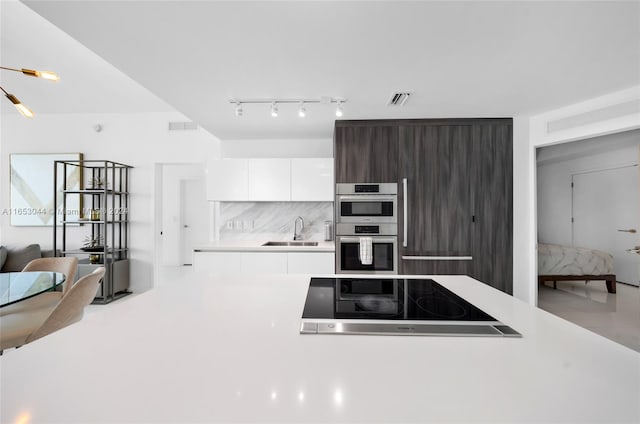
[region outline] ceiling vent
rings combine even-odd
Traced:
[[[197,124],[198,123],[186,121],[188,122],[169,122],[169,126],[168,127],[169,131],[195,130],[197,130],[198,126]]]
[[[387,105],[390,106],[404,106],[407,101],[412,94],[412,91],[398,91],[400,92],[396,92],[392,93]]]

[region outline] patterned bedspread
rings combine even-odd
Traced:
[[[595,275],[614,274],[613,267],[613,256],[605,252],[586,248],[579,248],[559,245],[538,243],[538,275]]]

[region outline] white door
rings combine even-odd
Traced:
[[[204,179],[186,179],[181,181],[180,186],[180,194],[181,220],[180,225],[181,237],[181,263],[184,265],[193,265],[193,247],[205,245],[208,237],[207,223],[208,203],[206,200],[206,187]]]
[[[614,255],[614,272],[618,281],[638,286],[640,279],[640,256],[626,251],[640,245],[640,193],[638,185],[638,166],[628,166],[620,168],[601,170],[573,175],[573,238],[574,246],[591,248],[604,251]]]

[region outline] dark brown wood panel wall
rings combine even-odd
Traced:
[[[472,127],[473,163],[472,167],[473,195],[473,210],[475,221],[473,228],[473,277],[510,294],[513,292],[513,267],[512,263],[513,239],[513,213],[512,124],[502,124],[484,125],[480,124]]]
[[[398,128],[393,126],[336,126],[334,135],[335,183],[382,183],[395,182],[397,178],[398,146]]]
[[[399,187],[402,192],[402,178],[407,178],[408,194],[407,227],[408,233],[407,248],[401,248],[402,255],[471,255],[471,233],[472,215],[470,182],[471,134],[469,126],[435,126],[422,126],[400,127]],[[404,192],[400,200],[404,203]],[[403,210],[402,202],[399,210]]]
[[[471,275],[472,271],[472,265],[471,261],[429,260],[430,261],[420,260],[403,260],[402,265],[401,274],[410,275]]]

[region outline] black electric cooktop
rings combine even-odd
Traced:
[[[459,335],[475,335],[520,336],[517,332],[499,322],[494,318],[467,301],[431,279],[329,278],[311,278],[302,316],[303,321],[301,329],[302,333],[382,334]]]

